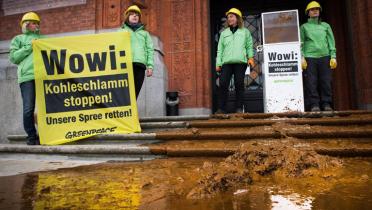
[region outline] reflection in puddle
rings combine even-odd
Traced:
[[[137,174],[133,173],[131,177],[117,177],[113,179],[109,177],[103,177],[91,175],[80,178],[81,174],[69,174],[68,176],[64,176],[48,174],[39,174],[36,192],[36,198],[34,206],[37,209],[44,209],[52,207],[57,209],[68,208],[91,209],[109,209],[114,207],[117,208],[129,208],[134,209],[138,208],[140,201],[140,186]]]
[[[0,209],[139,209],[184,210],[188,209],[199,210],[214,210],[221,209],[225,210],[272,209],[372,209],[372,193],[370,176],[372,178],[372,159],[350,159],[346,161],[345,170],[342,175],[328,185],[320,185],[325,180],[329,183],[329,177],[317,182],[309,180],[282,180],[263,179],[245,187],[237,188],[209,199],[186,199],[186,195],[196,183],[198,174],[198,168],[203,167],[203,160],[190,158],[176,158],[133,163],[110,163],[44,172],[0,178]],[[211,159],[210,162],[217,162],[221,159]]]
[[[294,210],[311,210],[312,208],[312,203],[314,199],[314,198],[311,197],[303,198],[298,194],[295,193],[288,195],[271,195],[270,197],[272,201],[272,210],[285,210],[289,209]]]

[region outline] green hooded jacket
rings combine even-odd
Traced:
[[[119,31],[125,31],[130,32],[131,42],[132,58],[132,62],[136,62],[144,64],[148,68],[152,68],[153,70],[154,64],[154,49],[152,40],[150,34],[145,30],[143,25],[136,30],[134,31],[128,26],[124,23],[122,27]]]
[[[29,31],[25,33],[18,35],[11,40],[10,47],[10,51],[9,58],[12,63],[17,65],[18,67],[17,73],[18,77],[18,83],[26,82],[29,81],[34,80],[34,70],[33,59],[32,40],[41,38],[44,37],[38,33],[40,32],[31,32]]]
[[[309,18],[307,23],[303,24],[300,28],[301,40],[302,44],[301,50],[303,57],[318,58],[327,56],[331,56],[331,58],[336,58],[336,52],[335,41],[333,33],[331,28],[329,24],[322,22],[318,23],[318,18]]]
[[[243,27],[244,28],[238,28],[234,34],[228,27],[221,33],[218,44],[216,63],[216,66],[221,66],[224,64],[247,63],[248,58],[252,58],[254,54],[253,49],[252,37],[248,29]]]

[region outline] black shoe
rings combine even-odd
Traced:
[[[40,137],[27,137],[27,139],[26,144],[29,145],[40,145],[39,138]]]
[[[312,106],[311,111],[312,112],[320,112],[321,111],[319,107],[320,106]]]
[[[223,109],[219,109],[214,113],[217,114],[225,114],[225,111],[221,110]]]
[[[323,110],[326,111],[333,111],[333,110],[330,105],[331,104],[326,104],[323,106]]]
[[[242,108],[237,108],[235,112],[238,113],[244,113]]]
[[[29,145],[37,145],[35,140],[30,139],[28,140],[27,140],[26,144]]]

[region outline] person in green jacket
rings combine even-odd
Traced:
[[[301,48],[302,54],[302,64],[304,83],[304,87],[305,103],[309,106],[310,110],[315,112],[321,110],[328,111],[332,111],[332,69],[337,68],[335,41],[331,27],[328,23],[321,21],[320,16],[322,9],[319,3],[315,1],[311,1],[304,12],[309,16],[308,22],[304,24],[300,27],[301,40],[302,44]]]
[[[18,82],[20,86],[23,104],[23,125],[25,130],[27,134],[27,145],[39,145],[39,139],[34,123],[35,97],[35,85],[34,76],[33,55],[32,42],[33,40],[41,38],[39,26],[40,22],[40,18],[36,13],[32,12],[27,12],[22,18],[21,23],[22,30],[22,34],[18,35],[11,40],[10,47],[10,61],[18,66],[18,70],[17,72],[18,78]]]
[[[218,109],[215,114],[226,113],[226,105],[228,97],[228,89],[232,75],[234,75],[234,82],[236,94],[236,113],[243,113],[244,82],[245,72],[248,63],[253,68],[255,65],[253,57],[254,56],[252,38],[248,29],[244,27],[241,11],[235,8],[231,8],[226,14],[227,18],[225,25],[225,29],[221,33],[218,44],[216,63],[216,70],[220,75],[218,95]]]
[[[139,7],[135,5],[131,5],[125,12],[125,20],[120,30],[130,32],[131,45],[133,65],[133,69],[135,88],[136,97],[137,99],[144,81],[145,73],[147,77],[151,77],[153,73],[154,63],[154,49],[152,40],[150,34],[145,29],[144,24],[141,23],[141,11]]]

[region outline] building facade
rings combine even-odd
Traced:
[[[249,1],[239,0],[235,1],[221,0],[65,0],[56,1],[48,0],[27,0],[21,1],[3,0],[0,12],[0,42],[3,43],[0,53],[7,54],[5,45],[14,36],[20,33],[19,21],[25,12],[34,11],[38,13],[42,20],[42,32],[47,35],[62,34],[98,33],[117,29],[122,24],[124,11],[130,4],[137,4],[143,10],[143,21],[150,33],[158,37],[163,42],[164,60],[168,70],[168,91],[179,91],[181,114],[196,114],[211,113],[215,107],[213,101],[215,89],[214,62],[216,51],[216,45],[215,36],[218,31],[219,22],[229,8],[236,7],[242,10],[244,16],[254,15],[258,17],[263,12],[293,9],[298,9],[301,23],[306,21],[304,9],[309,1],[301,0],[255,0]],[[372,2],[368,0],[319,0],[323,8],[323,19],[332,25],[336,41],[338,67],[334,72],[334,105],[337,110],[358,109],[372,109],[372,74],[370,69],[372,57],[371,42],[372,30]]]

